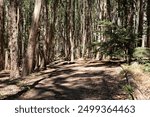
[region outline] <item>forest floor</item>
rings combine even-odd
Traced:
[[[89,99],[110,100],[122,100],[129,99],[129,97],[128,93],[124,90],[123,86],[124,86],[126,82],[125,79],[120,77],[120,73],[122,69],[118,63],[113,62],[113,63],[109,62],[91,61],[85,61],[79,60],[81,61],[71,62],[67,62],[61,61],[52,63],[47,69],[42,71],[36,72],[24,78],[13,79],[9,79],[9,73],[8,71],[4,71],[0,72],[0,99],[9,99],[30,100],[40,99],[51,100],[85,100]],[[149,91],[149,95],[150,97],[150,93]]]

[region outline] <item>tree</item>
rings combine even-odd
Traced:
[[[69,3],[69,10],[70,8],[69,13],[69,37],[71,49],[70,50],[71,55],[71,59],[69,60],[74,61],[74,45],[75,47],[74,42],[74,35],[73,31],[74,33],[73,28],[73,19],[74,21],[73,17],[74,13],[73,15],[74,7],[74,0],[70,0]]]
[[[148,0],[147,3],[147,47],[150,47],[150,0]]]
[[[18,58],[18,22],[17,11],[17,7],[15,6],[18,6],[17,3],[19,1],[15,0],[10,0],[10,12],[11,26],[10,45],[10,51],[11,65],[10,78],[18,78],[20,76],[19,73]]]
[[[22,75],[24,76],[28,75],[32,72],[33,72],[35,64],[35,60],[34,62],[35,56],[35,50],[37,39],[36,41],[39,25],[40,13],[43,0],[35,0],[35,5],[33,14],[32,18],[32,22],[30,30],[29,38],[28,41],[27,50],[24,60],[23,67],[23,71]]]
[[[82,26],[81,24],[82,28],[82,58],[84,58],[85,54],[86,45],[85,47],[86,43],[87,36],[86,25],[86,0],[83,0],[82,3],[83,6],[82,9],[83,12],[81,18]]]
[[[0,70],[4,69],[4,1],[2,0],[0,0]]]
[[[21,1],[17,0],[0,0],[0,70],[4,69],[4,67],[13,72],[18,67],[22,68],[22,75],[24,76],[28,75],[38,69],[43,68],[45,69],[48,64],[56,60],[61,59],[69,61],[73,61],[77,59],[82,58],[96,59],[98,60],[107,58],[107,56],[99,51],[98,50],[102,47],[95,44],[108,42],[111,44],[106,46],[107,51],[111,47],[118,48],[112,45],[110,42],[117,43],[123,44],[124,53],[128,56],[129,61],[131,61],[132,53],[134,47],[145,46],[150,47],[150,0],[25,0]],[[113,26],[100,25],[101,21],[107,22],[111,22]],[[138,43],[133,43],[137,34],[138,38]],[[117,49],[111,49],[112,53],[118,53]],[[14,9],[14,4],[17,6]],[[118,33],[115,36],[114,32]],[[122,34],[123,31],[126,35]],[[109,37],[107,32],[107,31],[109,32]],[[117,35],[121,35],[117,37]]]
[[[138,35],[137,47],[138,46],[140,46],[145,47],[145,39],[143,35],[144,25],[143,27],[144,23],[144,4],[145,0],[137,0],[137,11],[136,26],[136,32]]]

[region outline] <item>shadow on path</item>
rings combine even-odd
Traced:
[[[97,62],[95,67],[93,63],[89,63],[85,65],[79,65],[78,66],[78,67],[75,71],[74,69],[77,65],[76,66],[73,64],[69,64],[69,66],[66,64],[62,65],[58,67],[55,66],[56,70],[55,70],[51,72],[44,72],[36,76],[35,77],[35,78],[43,75],[47,75],[47,77],[44,77],[34,82],[30,85],[23,86],[23,89],[17,93],[13,95],[8,96],[4,99],[16,99],[39,100],[43,99],[48,100],[84,100],[88,99],[103,100],[110,100],[125,99],[127,98],[127,94],[123,91],[121,84],[122,81],[118,79],[117,73],[114,73],[116,68],[119,66],[115,65],[114,66],[116,67],[110,68],[109,64],[98,63]],[[89,69],[82,69],[83,66],[86,68],[86,67],[90,67],[95,68],[96,66],[96,69],[92,70],[91,68]]]

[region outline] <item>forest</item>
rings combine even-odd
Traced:
[[[80,99],[113,99],[117,100],[122,99],[150,99],[150,19],[150,0],[0,0],[0,99]]]

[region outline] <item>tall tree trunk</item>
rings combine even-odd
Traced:
[[[50,27],[49,14],[49,10],[48,5],[49,5],[47,0],[45,0],[44,6],[45,4],[45,8],[46,12],[45,10],[46,20],[46,30],[45,43],[45,47],[46,45],[45,49],[46,63],[47,65],[49,63],[50,59],[50,50],[51,46],[50,35],[51,31],[50,33]]]
[[[70,1],[69,7],[70,11],[69,12],[69,35],[71,50],[70,48],[71,53],[70,51],[71,55],[71,59],[69,60],[74,61],[74,44],[73,31],[73,12],[74,8],[73,10],[73,4],[74,0],[70,0],[69,3]]]
[[[23,68],[23,74],[21,75],[25,76],[31,74],[34,69],[34,65],[35,53],[36,41],[38,30],[39,24],[40,14],[42,3],[43,0],[35,0],[35,5],[32,19],[32,23],[31,25],[30,32],[28,42],[27,51],[24,59]]]
[[[128,59],[127,60],[128,64],[131,64],[132,55],[133,53],[134,45],[133,41],[134,41],[133,37],[134,31],[134,2],[133,1],[131,2],[130,11],[128,15],[128,21],[129,27],[130,33],[129,31],[130,35],[130,41],[128,41]]]
[[[4,34],[3,36],[4,32],[4,1],[2,0],[0,0],[0,70],[4,69],[4,42],[3,44],[4,40]]]
[[[5,61],[4,64],[5,62],[4,69],[6,70],[10,70],[10,50],[9,52],[10,46],[10,40],[9,42],[11,35],[10,37],[11,33],[11,21],[10,14],[11,12],[10,5],[5,5],[5,12],[4,10],[5,14],[5,19],[4,17],[5,21],[5,24],[4,22],[5,27],[6,28],[4,28],[6,32],[5,33],[6,37],[5,44]]]
[[[17,4],[17,0],[10,0],[10,12],[11,24],[11,28],[10,43],[10,53],[11,63],[11,67],[10,78],[17,78],[19,77],[19,73],[18,60],[18,22],[17,18],[18,20],[17,13],[17,6],[16,8]]]
[[[51,9],[52,21],[50,25],[50,29],[48,33],[49,33],[49,44],[47,46],[49,50],[48,57],[49,55],[49,61],[48,62],[54,61],[55,51],[54,49],[55,45],[54,46],[55,42],[55,37],[56,29],[55,24],[56,26],[57,16],[58,6],[59,0],[55,0],[54,2],[53,0],[53,4]]]
[[[150,47],[150,0],[148,0],[147,3],[147,47]]]
[[[85,54],[85,53],[86,45],[85,47],[86,43],[86,37],[87,39],[86,35],[87,37],[86,26],[86,18],[85,20],[86,16],[86,2],[87,1],[83,0],[82,4],[83,6],[83,11],[81,20],[82,24],[81,22],[82,28],[82,58],[84,58]]]
[[[71,58],[71,50],[70,37],[71,36],[70,33],[70,0],[66,0],[66,2],[65,0],[66,4],[65,8],[66,6],[65,13],[65,22],[64,22],[66,26],[65,29],[65,60],[70,60]]]
[[[137,8],[137,12],[136,15],[137,13],[136,22],[136,32],[138,35],[139,41],[138,39],[137,46],[143,46],[141,47],[145,46],[145,41],[143,37],[144,37],[143,32],[143,27],[144,19],[143,21],[144,17],[143,18],[144,14],[144,8],[143,10],[144,7],[143,2],[144,4],[143,0],[137,0],[137,5],[136,3]]]
[[[140,0],[140,4],[139,15],[139,21],[138,25],[139,23],[138,28],[138,35],[141,39],[142,38],[143,32],[143,14],[144,16],[143,11],[144,13],[143,8],[143,0]]]

